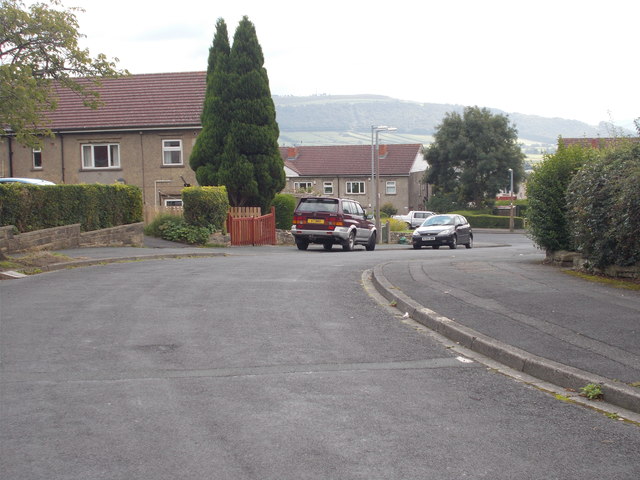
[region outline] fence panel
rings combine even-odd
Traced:
[[[275,209],[273,206],[270,214],[260,216],[248,217],[233,217],[231,211],[228,215],[227,228],[231,237],[231,243],[236,246],[247,245],[271,245],[276,244],[275,219]]]

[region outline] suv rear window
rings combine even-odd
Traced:
[[[312,198],[314,199],[303,199],[300,203],[297,208],[297,212],[323,212],[338,213],[338,200],[334,199]]]

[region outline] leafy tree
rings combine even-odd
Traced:
[[[39,135],[52,133],[46,128],[46,112],[56,109],[56,100],[53,90],[54,80],[61,86],[72,90],[82,97],[86,105],[96,109],[99,105],[99,98],[95,87],[99,85],[99,77],[120,75],[128,72],[115,70],[117,59],[109,60],[102,54],[92,59],[88,50],[78,47],[79,32],[75,13],[82,10],[76,8],[60,9],[61,3],[56,0],[50,0],[51,6],[43,3],[36,3],[26,8],[21,0],[3,0],[0,6],[0,134],[8,133],[4,129],[10,130],[20,143],[30,146],[39,146]],[[86,77],[88,81],[78,82],[76,77]]]
[[[529,201],[526,214],[529,221],[529,234],[536,244],[547,251],[573,250],[572,236],[568,220],[568,210],[566,198],[568,186],[575,174],[588,162],[596,158],[599,154],[598,150],[577,145],[565,146],[560,138],[558,150],[555,154],[546,154],[541,162],[536,166],[527,183],[527,196]]]
[[[214,51],[210,57],[209,71],[211,87],[205,100],[205,106],[209,105],[213,110],[207,114],[215,115],[214,106],[222,114],[214,121],[203,125],[202,135],[215,146],[211,153],[204,153],[202,157],[193,159],[190,164],[195,167],[199,183],[211,185],[226,185],[231,206],[258,205],[264,210],[270,206],[276,194],[285,187],[284,167],[278,148],[279,129],[276,121],[275,108],[270,91],[267,73],[263,66],[264,59],[254,26],[245,15],[237,28],[228,57],[223,47],[216,51],[216,45],[224,45],[224,39],[214,40]],[[225,34],[219,23],[216,38]]]
[[[456,112],[447,113],[436,131],[434,142],[426,151],[424,157],[429,166],[422,181],[434,185],[434,194],[454,194],[459,203],[473,203],[477,206],[493,201],[496,195],[509,181],[508,168],[514,169],[514,186],[524,177],[524,156],[517,142],[517,130],[511,126],[507,117],[492,113],[485,108],[473,107],[466,107],[462,116]]]

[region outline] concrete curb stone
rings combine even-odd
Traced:
[[[394,302],[400,311],[408,313],[411,318],[434,331],[471,350],[481,354],[513,369],[561,387],[576,391],[590,383],[601,385],[604,393],[604,401],[640,414],[640,390],[627,385],[580,369],[562,364],[530,353],[487,336],[424,307],[392,285],[384,275],[383,268],[385,264],[379,264],[372,269],[372,281],[379,293],[390,302]]]

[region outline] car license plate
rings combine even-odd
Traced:
[[[435,237],[433,236],[426,236],[422,237],[423,240],[428,241],[434,241],[435,239]]]
[[[307,223],[320,224],[324,224],[324,219],[307,219]]]

